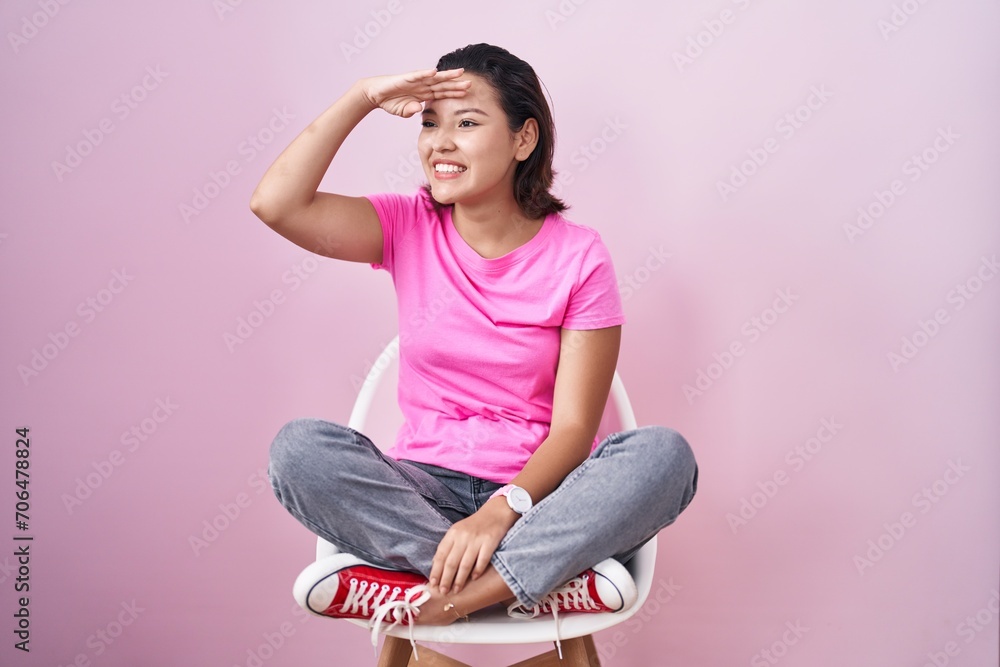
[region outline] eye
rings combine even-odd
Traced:
[[[469,127],[477,125],[478,124],[469,119],[464,119],[460,122],[459,126],[462,127]],[[469,123],[469,125],[462,125],[465,123]]]
[[[428,127],[432,127],[434,122],[427,120],[421,122],[421,126],[426,128]]]

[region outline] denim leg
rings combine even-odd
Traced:
[[[609,557],[626,560],[661,529],[672,524],[696,494],[698,469],[692,450],[684,438],[674,430],[660,426],[646,426],[608,435],[586,461],[568,475],[558,488],[542,500],[517,521],[501,542],[491,561],[495,568],[522,604],[533,605],[548,593],[586,569]]]
[[[421,468],[387,457],[364,435],[348,427],[324,420],[303,418],[291,421],[280,430],[271,445],[268,475],[277,499],[292,515],[310,530],[345,551],[381,567],[419,572],[429,577],[433,557],[439,543],[451,524],[469,514],[463,501],[444,484]]]

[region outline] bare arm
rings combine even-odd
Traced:
[[[595,330],[561,330],[561,347],[554,390],[552,420],[548,435],[512,482],[528,491],[535,504],[554,491],[570,472],[587,459],[604,411],[617,363],[621,338],[621,325]],[[497,497],[488,501],[474,514],[454,524],[440,543],[433,562],[430,582],[445,592],[454,586],[453,594],[459,592],[469,576],[476,579],[485,571],[497,546],[519,517],[507,504],[505,498]]]
[[[317,191],[319,185],[342,144],[350,133],[370,111],[380,107],[396,116],[409,117],[422,110],[422,101],[443,97],[464,95],[471,81],[455,81],[463,70],[419,70],[407,74],[373,77],[359,80],[339,99],[299,134],[266,171],[251,198],[250,207],[254,214],[281,235],[300,246],[318,254],[349,261],[377,263],[382,261],[382,230],[376,211],[367,199]]]

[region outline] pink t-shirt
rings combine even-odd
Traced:
[[[624,324],[625,320],[611,256],[596,230],[569,221],[557,213],[548,216],[532,240],[499,258],[482,258],[459,234],[451,220],[451,205],[435,211],[431,198],[422,189],[413,194],[383,193],[366,195],[377,211],[384,235],[383,263],[370,266],[390,272],[397,292],[400,347],[398,399],[405,421],[387,455],[446,468],[504,484],[516,476],[549,432],[552,413],[554,383],[560,344],[560,329],[595,329]]]

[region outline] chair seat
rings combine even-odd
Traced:
[[[506,608],[500,605],[494,605],[470,614],[469,621],[458,621],[446,626],[413,626],[414,641],[465,644],[509,644],[551,642],[556,640],[556,624],[551,614],[541,614],[534,619],[512,618],[507,615]],[[558,637],[563,640],[586,636],[617,625],[637,613],[644,603],[651,586],[652,573],[656,555],[656,537],[642,547],[625,567],[633,577],[640,595],[631,608],[619,613],[560,613]],[[323,540],[317,549],[317,559],[339,552],[335,546]],[[397,626],[384,634],[409,639],[411,630],[406,626]],[[362,627],[368,627],[367,622],[360,619],[343,619]]]

